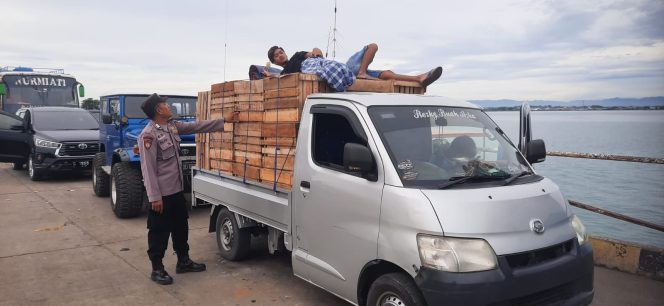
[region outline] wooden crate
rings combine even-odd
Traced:
[[[286,137],[293,138],[297,137],[297,132],[299,123],[291,122],[284,123],[262,123],[261,128],[262,136],[267,138],[274,137]]]
[[[210,133],[197,137],[197,147],[201,153],[196,162],[204,168],[218,171],[265,184],[274,184],[276,175],[276,185],[282,188],[291,188],[297,140],[296,139],[304,103],[310,94],[319,93],[334,92],[327,84],[315,75],[303,74],[299,73],[253,81],[235,81],[213,84],[210,91],[200,92],[197,104],[197,115],[199,120],[223,118],[223,114],[228,111],[239,111],[239,123],[225,123],[223,132]],[[424,90],[418,83],[410,82],[359,79],[347,90],[353,92],[370,92],[423,94]]]
[[[291,171],[283,170],[279,169],[275,170],[271,168],[260,168],[260,178],[262,182],[269,184],[274,184],[276,176],[276,181],[278,186],[284,188],[290,189],[292,185],[292,180],[293,172]]]
[[[262,160],[262,168],[276,169],[280,169],[292,171],[294,168],[295,155],[282,155],[264,154]],[[276,160],[276,165],[275,163]]]
[[[245,165],[245,163],[239,163],[237,162],[233,164],[232,174],[235,176],[242,177],[246,179],[256,181],[260,181],[260,172],[261,168],[249,165]]]
[[[300,109],[296,108],[285,108],[281,109],[276,109],[266,110],[262,113],[264,114],[263,118],[263,122],[299,122],[300,120],[301,113]]]

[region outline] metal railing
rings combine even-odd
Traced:
[[[616,161],[620,161],[644,163],[664,164],[664,159],[660,158],[641,157],[618,155],[569,152],[551,151],[546,154],[550,156],[595,159]],[[568,200],[569,204],[576,207],[600,214],[624,221],[664,232],[664,226],[636,218],[625,215],[572,200]]]
[[[568,152],[554,151],[547,152],[547,156],[568,157],[576,158],[597,159],[603,160],[622,161],[630,162],[647,163],[664,164],[664,158],[641,157],[618,155],[605,154],[585,153]]]

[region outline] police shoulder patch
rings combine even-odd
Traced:
[[[153,140],[154,138],[150,135],[144,135],[142,138],[144,146],[146,149],[150,149],[152,145]]]

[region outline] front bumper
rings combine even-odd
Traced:
[[[498,256],[499,268],[494,270],[468,273],[457,273],[445,272],[422,267],[416,276],[415,281],[429,305],[493,305],[497,306],[508,305],[586,305],[590,304],[594,295],[593,282],[593,273],[594,269],[592,248],[589,243],[580,247],[574,238],[574,248],[568,253],[557,258],[537,264],[520,268],[511,268],[505,256]]]

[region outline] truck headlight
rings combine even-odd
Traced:
[[[571,219],[570,217],[570,222],[576,233],[579,245],[583,245],[584,243],[588,241],[588,237],[587,232],[585,227],[581,221],[576,215],[572,215]]]
[[[497,261],[495,253],[488,243],[482,239],[477,239],[455,238],[435,236],[421,234],[417,236],[418,248],[421,260],[423,266],[443,271],[454,272],[470,272],[490,270],[497,268]]]
[[[55,142],[39,138],[35,138],[35,145],[39,147],[52,148],[58,148],[62,145],[59,143]]]

